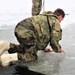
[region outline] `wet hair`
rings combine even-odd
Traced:
[[[62,15],[63,19],[65,16],[65,12],[61,9],[59,8],[55,10],[54,13],[55,15],[60,16]]]

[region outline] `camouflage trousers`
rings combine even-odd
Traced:
[[[38,50],[36,46],[35,40],[35,36],[33,31],[31,31],[25,27],[21,25],[18,25],[16,29],[15,30],[15,35],[19,43],[19,45],[18,45],[11,43],[10,45],[10,49],[8,51],[9,53],[13,53],[17,52],[18,54],[18,58],[19,60],[23,60],[27,62],[30,61],[37,59],[37,50]],[[25,28],[26,28],[26,29],[25,30]]]
[[[17,51],[17,54],[18,60],[22,60],[26,62],[36,60],[37,58],[37,50],[35,46],[33,46],[27,49],[23,50],[22,49],[20,46],[21,45],[16,45],[11,43],[10,45],[10,49],[7,51],[10,53],[16,53]],[[21,52],[21,50],[22,50],[22,51]]]

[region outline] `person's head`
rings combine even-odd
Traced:
[[[61,9],[59,8],[55,10],[54,13],[57,17],[59,22],[60,22],[64,19],[65,15],[65,12]]]

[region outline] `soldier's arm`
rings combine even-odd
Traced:
[[[42,6],[42,0],[32,0],[32,16],[38,15],[40,13]]]
[[[61,47],[59,43],[60,39],[61,41],[62,35],[62,31],[60,27],[60,23],[57,21],[56,20],[55,25],[53,25],[51,33],[51,37],[50,44],[52,48],[55,52],[60,52],[61,48]]]

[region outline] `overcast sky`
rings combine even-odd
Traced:
[[[16,12],[14,13],[19,12],[31,12],[32,0],[0,0],[0,13],[9,12],[13,12],[11,13]],[[62,8],[67,11],[73,9],[75,9],[75,0],[45,0],[45,10],[53,10],[57,8]]]

